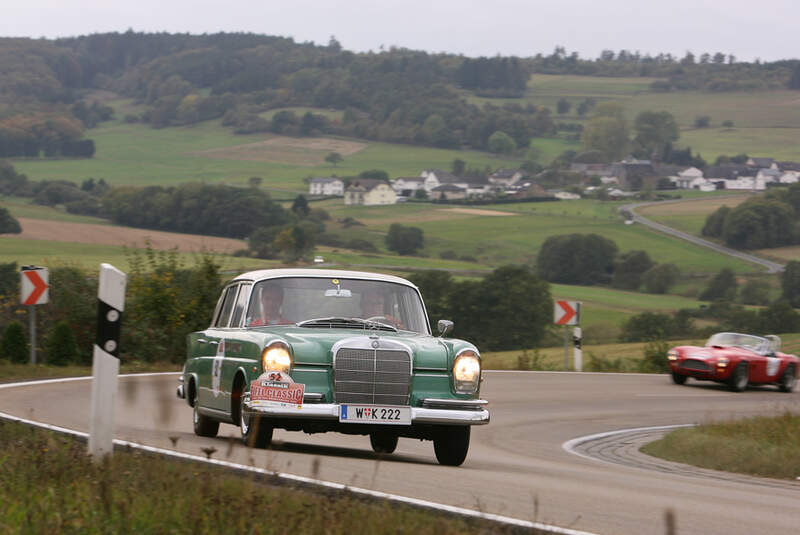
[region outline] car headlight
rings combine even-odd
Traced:
[[[717,365],[718,367],[723,368],[727,367],[729,360],[727,357],[720,357],[717,361]]]
[[[453,365],[454,385],[455,391],[459,393],[474,393],[478,390],[481,373],[481,364],[480,359],[476,352],[469,350],[465,350],[458,355]]]
[[[667,353],[667,357],[669,361],[674,361],[678,359],[678,352],[674,350],[669,350]]]
[[[280,341],[276,341],[269,344],[262,352],[262,366],[264,371],[280,371],[285,373],[289,373],[292,364],[292,360],[288,345]]]

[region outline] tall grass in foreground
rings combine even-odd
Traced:
[[[343,493],[333,495],[273,486],[250,477],[232,474],[222,469],[146,455],[136,452],[118,452],[101,463],[92,463],[86,454],[86,444],[73,438],[6,421],[0,419],[0,533],[75,533],[88,534],[128,533],[255,534],[294,533],[347,534],[353,533],[404,534],[512,533],[511,529],[493,523],[472,521],[392,504],[367,502]]]
[[[673,431],[660,440],[642,447],[644,453],[669,460],[712,469],[783,479],[795,479],[800,477],[800,415],[787,412],[777,417],[759,417],[705,425]]]

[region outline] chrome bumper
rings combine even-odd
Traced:
[[[412,424],[477,425],[489,424],[490,418],[490,412],[484,407],[488,402],[484,400],[464,401],[458,400],[457,405],[464,408],[453,409],[445,408],[411,407],[411,418]],[[332,403],[306,403],[296,406],[286,405],[280,406],[266,405],[251,406],[249,398],[245,397],[242,401],[245,411],[274,418],[309,419],[339,420],[340,404]],[[446,402],[451,400],[434,400],[438,402]]]

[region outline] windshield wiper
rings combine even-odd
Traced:
[[[394,332],[399,331],[395,327],[381,322],[359,318],[341,317],[328,317],[324,318],[316,318],[303,321],[297,324],[298,327],[313,327],[348,328],[360,327],[365,329],[384,330]]]

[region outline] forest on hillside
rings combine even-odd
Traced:
[[[597,59],[583,59],[559,46],[549,56],[476,58],[395,48],[375,53],[356,53],[345,50],[333,37],[328,44],[298,43],[290,38],[242,33],[190,34],[150,34],[126,31],[52,40],[7,38],[0,41],[0,156],[92,156],[95,147],[83,138],[85,130],[111,117],[112,109],[86,100],[88,90],[112,90],[147,106],[144,113],[124,117],[125,121],[147,123],[156,128],[187,124],[219,117],[237,133],[267,131],[296,136],[330,134],[446,148],[489,149],[489,138],[498,131],[509,135],[518,147],[527,147],[532,138],[553,135],[557,128],[548,108],[529,104],[475,105],[464,99],[464,90],[479,96],[517,97],[522,95],[532,73],[654,77],[653,91],[705,90],[717,91],[800,88],[800,60],[746,63],[720,52],[676,57],[669,54],[641,55],[637,52],[605,50]],[[281,112],[267,119],[259,114],[272,109],[301,106],[343,111],[341,119],[331,119],[324,114]]]

